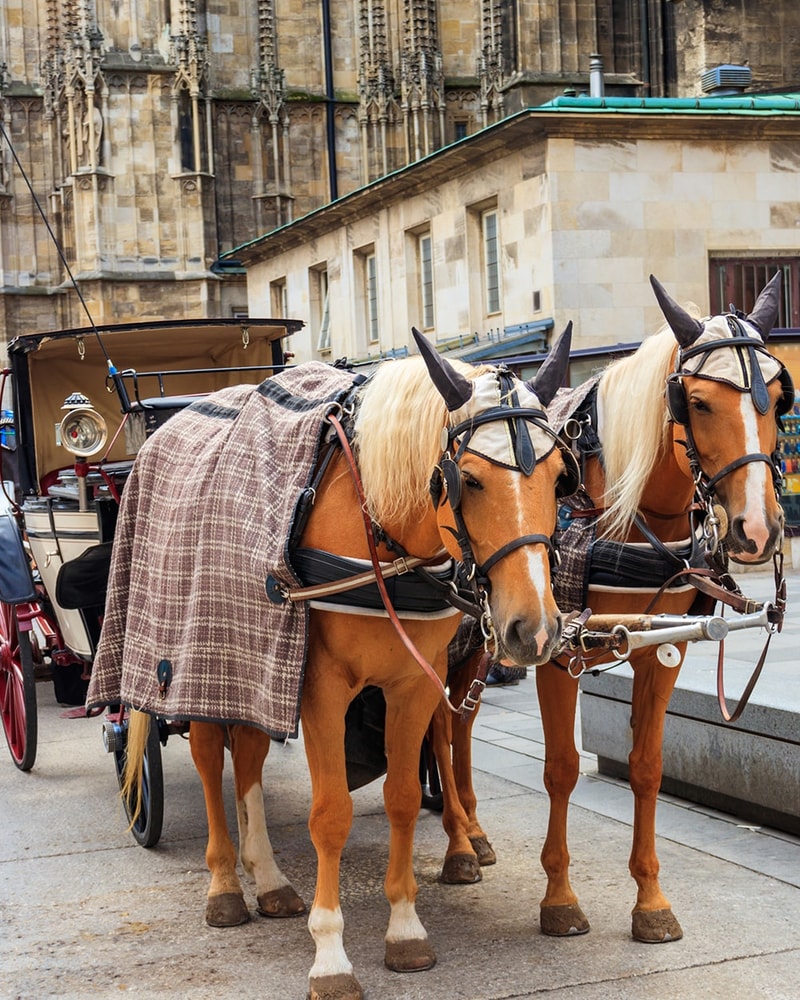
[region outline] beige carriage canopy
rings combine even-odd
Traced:
[[[58,442],[57,430],[66,412],[62,407],[71,393],[82,393],[104,417],[108,430],[107,450],[89,461],[105,458],[110,462],[132,459],[128,435],[122,433],[111,443],[123,420],[120,401],[110,378],[106,353],[118,372],[135,372],[137,376],[124,378],[130,402],[158,397],[203,394],[237,384],[262,382],[283,359],[281,340],[303,326],[302,321],[278,319],[211,319],[207,320],[155,322],[63,331],[19,337],[8,346],[14,376],[19,454],[37,483],[51,471],[70,466],[74,459]]]

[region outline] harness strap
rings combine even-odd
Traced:
[[[444,703],[455,715],[461,711],[452,705],[445,687],[435,670],[420,653],[406,632],[392,605],[380,568],[380,564],[371,521],[367,508],[366,500],[353,453],[343,427],[335,415],[330,413],[328,419],[335,430],[347,459],[366,529],[366,536],[371,559],[375,573],[375,581],[389,618],[404,646],[438,689]]]
[[[776,590],[775,605],[768,610],[773,627],[769,633],[760,657],[737,705],[732,713],[728,711],[724,689],[723,670],[723,648],[724,642],[720,642],[717,666],[717,692],[720,709],[724,720],[729,723],[737,722],[747,704],[764,665],[772,636],[775,631],[781,631],[786,604],[786,582],[783,572],[784,557],[782,552],[773,557],[774,577]]]
[[[484,576],[488,576],[489,571],[494,565],[511,552],[522,546],[540,544],[545,546],[550,555],[555,551],[550,537],[542,534],[529,534],[517,538],[505,544],[484,562],[478,569]]]
[[[746,464],[757,461],[766,463],[774,470],[774,461],[772,457],[764,453],[751,453],[735,460],[727,465],[714,476],[705,482],[705,488],[710,491],[717,483],[734,470]]]
[[[441,557],[448,554],[443,547],[437,554],[430,558],[414,557],[401,557],[387,564],[380,565],[378,574],[374,569],[322,584],[288,590],[285,595],[290,602],[316,599],[358,588],[375,582],[378,575],[385,579],[404,574],[422,566],[435,565],[441,561]]]

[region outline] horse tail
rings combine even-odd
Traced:
[[[120,794],[122,798],[129,805],[130,829],[134,825],[141,812],[144,759],[150,729],[151,717],[147,712],[131,711],[129,715],[127,734],[126,755]]]

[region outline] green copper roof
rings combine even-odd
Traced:
[[[623,112],[645,112],[657,114],[674,113],[720,113],[755,114],[800,113],[800,94],[782,94],[778,95],[728,96],[685,98],[601,97],[579,96],[562,96],[544,104],[528,109],[534,111]]]

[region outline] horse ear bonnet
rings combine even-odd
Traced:
[[[738,388],[750,392],[758,412],[766,413],[770,407],[762,365],[770,363],[778,368],[777,372],[767,374],[770,382],[777,376],[780,382],[781,394],[776,404],[776,418],[780,418],[794,406],[794,386],[790,373],[779,360],[769,355],[761,355],[761,363],[753,346],[741,347],[742,352],[746,349],[749,359],[751,385],[745,383]],[[755,328],[765,342],[778,317],[781,275],[778,271],[759,294],[751,313],[746,317],[732,306],[725,317],[732,335],[732,347],[736,346],[736,338],[750,336],[742,323],[743,318]],[[705,332],[711,333],[706,324],[694,319],[672,300],[655,278],[651,275],[651,282],[660,306],[682,350],[698,356],[700,344],[692,351],[688,351]],[[701,373],[700,369],[705,362],[701,361],[696,371],[675,371],[667,380],[666,399],[670,417],[676,424],[689,425],[689,411],[682,379],[682,374],[696,374],[737,385],[738,381],[731,381],[726,375]]]

